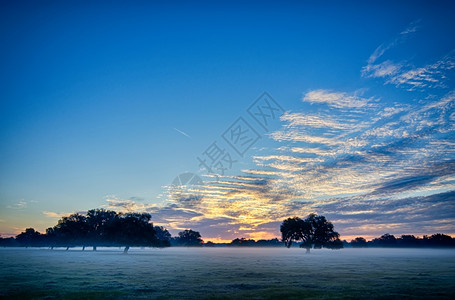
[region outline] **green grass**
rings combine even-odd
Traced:
[[[194,299],[380,299],[388,298],[437,299],[455,299],[455,251],[439,249],[344,249],[339,251],[315,250],[308,256],[302,249],[222,248],[205,248],[131,249],[129,254],[125,255],[118,249],[107,249],[94,252],[28,249],[0,249],[0,296],[9,299],[171,299],[179,298]]]

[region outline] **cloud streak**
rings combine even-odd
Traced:
[[[325,104],[331,107],[338,108],[362,108],[368,106],[371,99],[367,99],[360,97],[356,95],[351,95],[347,93],[343,92],[334,92],[326,90],[316,90],[306,93],[302,100],[302,101],[312,103]]]
[[[279,235],[278,224],[286,217],[297,215],[303,216],[311,212],[326,214],[339,224],[342,234],[382,233],[394,230],[404,233],[415,225],[415,233],[428,231],[430,219],[442,214],[445,221],[433,225],[432,230],[445,230],[455,218],[452,214],[443,214],[444,204],[450,200],[455,189],[455,144],[452,137],[454,133],[455,91],[422,103],[386,106],[366,98],[354,96],[344,92],[318,90],[306,93],[313,104],[327,107],[320,113],[315,113],[316,109],[309,112],[288,112],[282,116],[283,128],[268,135],[280,146],[283,142],[288,145],[276,147],[273,154],[253,156],[257,168],[243,170],[240,176],[223,176],[217,181],[208,181],[196,190],[201,199],[190,209],[202,215],[190,219],[192,225],[199,226],[209,221],[211,227],[230,228],[225,237],[252,236],[253,231]],[[340,110],[349,107],[362,110],[340,115]],[[184,206],[179,202],[172,209],[178,213]],[[422,225],[420,215],[429,214]],[[350,226],[345,225],[349,219],[353,222]]]
[[[380,58],[384,56],[386,52],[402,44],[420,28],[420,20],[412,23],[404,30],[390,43],[382,44],[376,48],[367,61],[367,65],[362,68],[361,73],[362,77],[367,78],[375,78],[384,79],[384,84],[391,84],[399,88],[403,88],[409,91],[422,90],[429,88],[448,88],[447,81],[453,74],[455,67],[455,50],[451,51],[436,61],[423,66],[417,67],[408,62],[408,58],[398,62],[395,62],[389,59],[379,62]]]

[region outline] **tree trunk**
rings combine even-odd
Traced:
[[[126,254],[127,254],[130,247],[129,246],[125,246],[123,253]]]
[[[310,252],[310,248],[306,248],[306,254],[309,254]]]
[[[83,252],[85,250],[85,246],[83,246],[82,249]]]
[[[70,250],[69,249],[69,246],[67,246],[66,251]]]
[[[93,251],[96,251],[97,250],[95,245],[94,247],[93,245]]]

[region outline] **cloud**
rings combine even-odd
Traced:
[[[401,43],[408,39],[409,35],[415,33],[421,26],[419,25],[420,21],[421,20],[417,20],[412,22],[392,41],[391,42],[382,44],[375,49],[375,50],[370,56],[368,60],[368,65],[370,65],[374,63],[378,59],[384,55],[384,53],[400,44]]]
[[[343,92],[332,92],[327,90],[319,89],[321,90],[316,90],[306,93],[302,100],[302,101],[312,103],[326,104],[332,107],[337,108],[362,108],[367,106],[372,99],[367,99],[353,95],[348,94]]]
[[[129,199],[121,199],[114,195],[109,195],[104,199],[107,203],[106,207],[109,209],[114,210],[118,212],[144,212],[156,207],[156,204],[147,204],[142,202],[143,198],[137,199],[136,197],[132,197]],[[139,199],[141,202],[138,202]]]
[[[370,62],[367,66],[363,67],[361,72],[362,76],[368,78],[372,78],[391,77],[397,74],[404,67],[400,64],[396,64],[389,60],[388,60],[378,64],[370,64]]]
[[[417,68],[408,62],[408,57],[399,62],[395,62],[389,59],[379,62],[377,61],[389,50],[398,46],[408,39],[408,36],[418,31],[420,21],[413,22],[395,38],[392,42],[378,46],[368,59],[367,64],[361,70],[361,76],[365,78],[381,78],[385,79],[385,84],[391,84],[397,87],[406,89],[410,91],[421,90],[428,88],[448,88],[446,83],[451,76],[449,74],[455,67],[455,50],[451,51],[440,59],[432,63]]]
[[[436,180],[440,177],[442,177],[455,174],[455,160],[450,161],[446,161],[442,163],[435,163],[428,166],[428,169],[420,170],[419,175],[414,175],[395,178],[389,180],[382,183],[375,189],[374,194],[393,194],[399,192],[405,191],[409,191],[417,187],[421,187],[426,185]]]
[[[12,209],[21,210],[27,208],[28,204],[27,201],[21,200],[19,200],[19,201],[11,205],[8,205],[7,208]]]
[[[276,131],[270,134],[270,135],[274,140],[279,141],[305,142],[312,144],[318,144],[322,145],[331,146],[342,144],[342,142],[336,139],[332,138],[323,137],[314,135],[314,136],[301,133],[295,130],[284,130],[280,131]]]
[[[314,128],[322,128],[341,129],[345,129],[352,128],[355,124],[346,124],[336,119],[330,119],[334,116],[330,116],[318,115],[314,115],[300,113],[296,113],[286,112],[281,116],[281,120],[287,122],[289,127],[304,126],[310,126]]]
[[[344,199],[344,201],[335,201],[326,205],[319,205],[318,209],[323,211],[338,225],[337,227],[347,235],[358,235],[363,232],[376,237],[386,232],[394,234],[415,234],[419,235],[438,232],[453,232],[453,221],[455,218],[455,204],[453,200],[455,196],[455,191],[438,193],[425,196],[407,197],[398,199],[384,198],[379,198],[374,200],[357,197]]]
[[[280,129],[268,135],[276,146],[263,155],[253,155],[253,166],[243,169],[240,174],[209,177],[201,185],[180,187],[179,197],[175,197],[172,185],[167,187],[166,204],[156,205],[111,196],[106,198],[108,207],[118,210],[130,211],[143,210],[153,214],[153,222],[166,227],[174,233],[187,228],[200,231],[204,239],[217,241],[233,239],[237,237],[259,238],[279,236],[279,225],[283,219],[293,216],[305,216],[312,212],[326,215],[336,226],[342,235],[382,234],[386,232],[417,233],[446,230],[455,220],[452,207],[455,188],[455,144],[453,140],[455,116],[455,91],[451,91],[442,96],[432,97],[404,105],[398,103],[386,105],[374,99],[340,91],[317,90],[308,92],[304,98],[310,102],[326,105],[322,111],[312,109],[285,113],[281,119],[283,123]]]
[[[455,95],[452,91],[441,97],[427,100],[425,104],[418,103],[414,106],[397,104],[390,107],[369,107],[363,113],[363,119],[371,120],[363,123],[362,131],[353,132],[348,126],[336,126],[339,134],[331,136],[331,129],[320,126],[316,123],[305,121],[312,120],[311,115],[306,120],[302,111],[298,116],[298,120],[305,120],[297,124],[296,118],[288,117],[283,119],[291,124],[283,124],[283,129],[270,135],[279,142],[285,140],[293,142],[293,146],[281,147],[277,149],[283,154],[266,156],[269,160],[263,160],[261,165],[266,168],[288,161],[294,161],[294,168],[280,168],[289,175],[274,181],[291,190],[298,191],[295,201],[305,200],[306,205],[322,213],[326,212],[329,205],[336,205],[339,211],[343,211],[344,215],[354,215],[365,220],[378,213],[382,209],[372,203],[380,203],[382,197],[388,197],[387,201],[392,204],[399,199],[417,193],[435,194],[442,191],[455,189],[455,168],[452,161],[455,156],[455,146],[453,142],[454,120],[451,116],[455,109]],[[316,129],[321,137],[328,131],[323,144],[317,145],[309,141],[306,133]],[[351,209],[341,206],[345,202],[347,206],[355,203],[357,198],[364,200],[362,207],[358,206]],[[336,109],[327,114],[323,118],[338,120],[339,115]],[[404,201],[401,211],[416,212],[415,208]],[[312,165],[303,160],[304,156],[313,158]],[[429,211],[430,207],[421,207],[425,211]],[[359,116],[351,116],[353,122]],[[349,119],[343,123],[350,124]],[[292,160],[289,156],[297,158]]]
[[[398,87],[404,87],[411,91],[420,88],[427,88],[446,87],[445,82],[447,78],[447,73],[455,68],[455,51],[451,51],[451,52],[439,60],[431,64],[428,64],[423,67],[413,68],[406,70],[401,70],[401,72],[396,72],[392,74],[387,74],[383,76],[377,76],[380,77],[389,77],[386,83],[391,83]]]
[[[59,213],[47,211],[43,211],[42,213],[48,217],[56,218],[60,218],[64,216],[68,215],[70,214],[64,213]]]

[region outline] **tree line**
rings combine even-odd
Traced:
[[[150,213],[118,213],[114,211],[102,209],[92,209],[85,214],[75,213],[61,218],[56,225],[47,229],[44,235],[32,228],[28,228],[14,238],[0,239],[0,246],[46,247],[65,247],[68,249],[71,247],[93,247],[93,250],[100,246],[124,246],[126,253],[131,246],[152,247],[169,247],[172,243],[183,246],[193,246],[202,245],[203,241],[199,233],[190,229],[185,230],[179,233],[177,237],[172,237],[168,230],[160,226],[153,226]]]
[[[437,233],[429,236],[425,235],[421,238],[411,235],[403,235],[397,238],[393,235],[387,233],[378,238],[375,238],[369,241],[362,237],[358,237],[348,242],[346,240],[340,241],[339,234],[335,231],[332,223],[326,220],[325,216],[319,216],[315,214],[310,214],[307,218],[303,219],[296,217],[285,219],[280,228],[282,235],[282,240],[287,247],[291,247],[292,244],[296,242],[300,248],[306,248],[308,253],[311,248],[322,248],[339,249],[345,247],[353,247],[357,248],[364,247],[455,247],[455,238],[445,234]]]
[[[369,241],[362,237],[358,237],[350,241],[350,243],[344,242],[348,246],[357,248],[366,247],[455,247],[455,239],[448,235],[440,233],[438,233],[431,235],[425,235],[421,238],[417,237],[413,235],[403,235],[397,238],[393,235],[387,233],[379,237]]]
[[[304,219],[294,217],[285,219],[280,226],[281,240],[277,238],[266,240],[256,240],[245,238],[237,238],[228,243],[222,243],[204,242],[199,232],[188,229],[179,232],[177,236],[172,237],[168,230],[161,226],[153,226],[150,213],[118,213],[114,211],[101,209],[92,209],[85,214],[75,213],[61,218],[55,226],[48,228],[43,235],[32,228],[28,228],[14,238],[0,238],[0,246],[47,247],[83,247],[81,248],[92,247],[94,251],[98,246],[114,246],[125,247],[125,253],[131,246],[151,247],[187,246],[192,247],[218,247],[222,246],[233,247],[276,247],[283,246],[290,247],[295,246],[304,248],[309,252],[312,248],[316,249],[320,248],[339,249],[346,247],[455,247],[455,238],[439,233],[429,236],[425,235],[421,238],[410,235],[403,235],[397,238],[393,235],[387,234],[369,241],[362,237],[358,237],[349,242],[340,240],[340,235],[334,229],[333,224],[321,215],[311,214]]]

